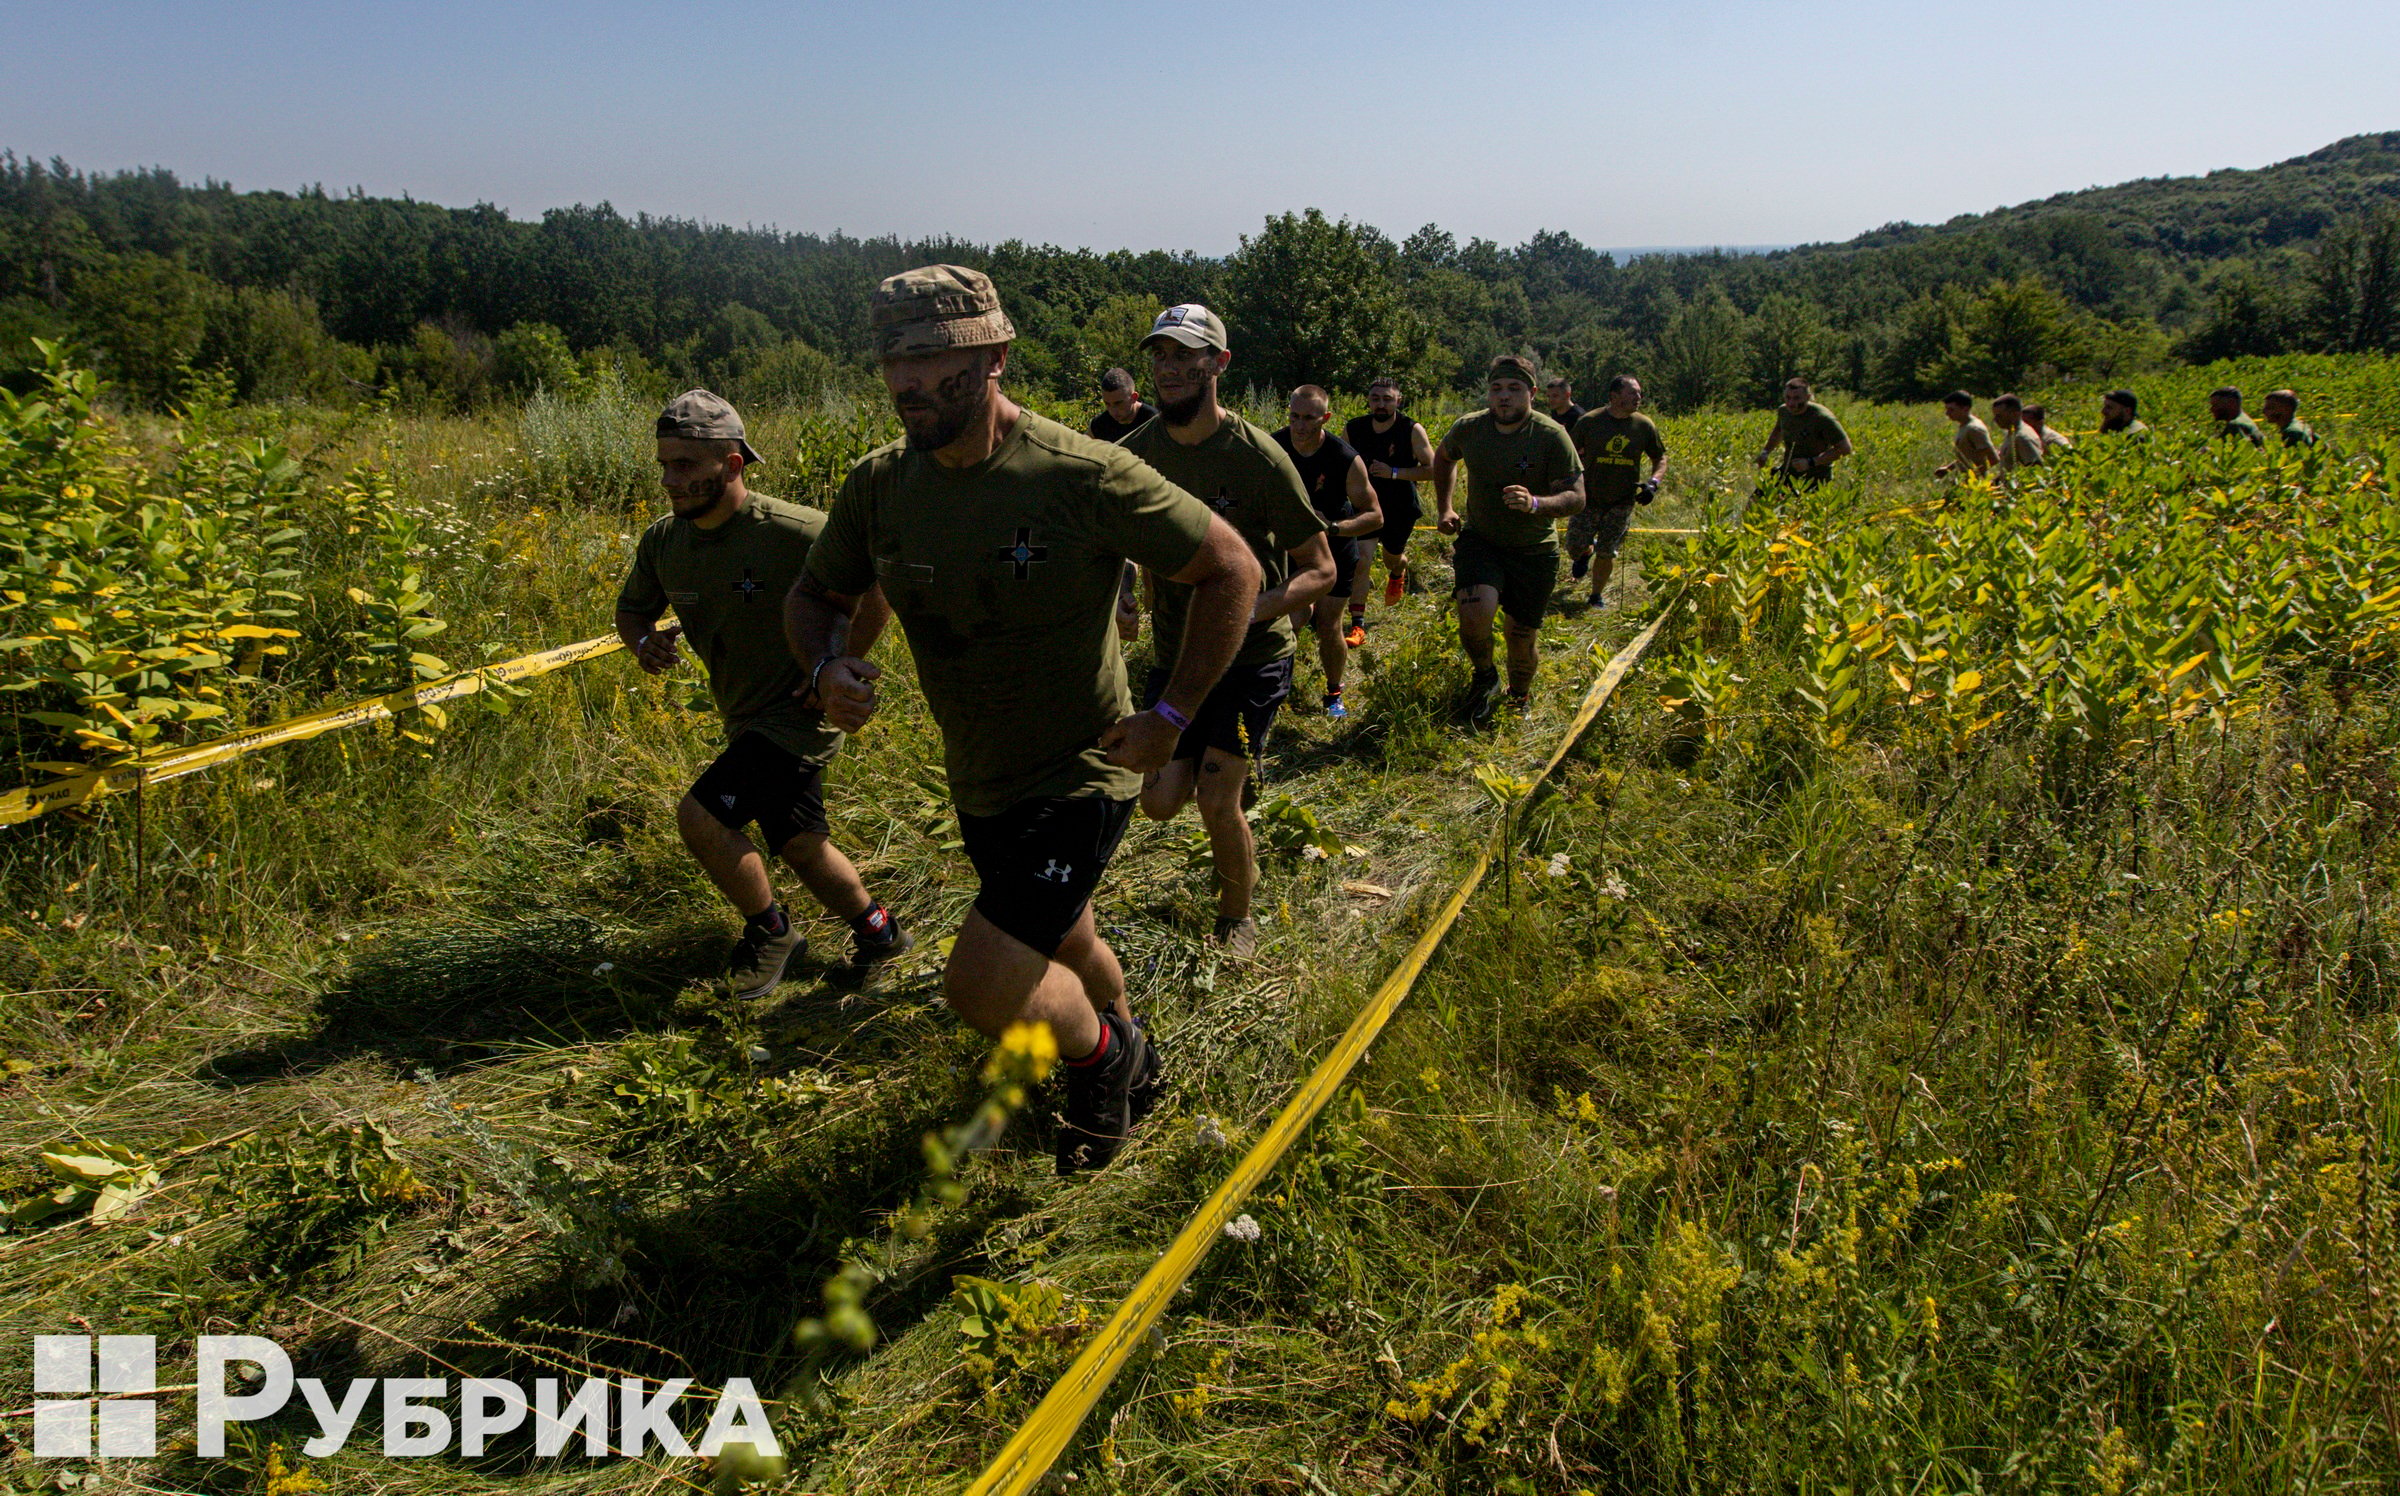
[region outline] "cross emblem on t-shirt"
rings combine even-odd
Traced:
[[[1048,547],[1031,544],[1030,527],[1017,527],[1013,544],[997,548],[997,556],[1013,565],[1015,579],[1028,580],[1033,565],[1047,560]]]
[[[1221,513],[1229,512],[1236,502],[1225,486],[1221,485],[1214,497],[1208,501],[1211,507]]]
[[[1530,456],[1521,456],[1513,465],[1521,472],[1530,470],[1532,463]]]
[[[751,568],[745,568],[741,579],[730,583],[731,588],[742,595],[747,604],[762,587],[755,580]]]

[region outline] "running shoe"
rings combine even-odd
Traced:
[[[1530,690],[1520,691],[1511,689],[1507,694],[1507,702],[1513,708],[1521,712],[1530,711]]]
[[[1326,694],[1323,699],[1323,711],[1328,718],[1336,720],[1344,720],[1349,716],[1341,692]]]
[[[784,933],[772,937],[756,927],[746,925],[728,960],[728,981],[735,999],[748,999],[765,995],[780,983],[790,962],[805,954],[807,942],[796,921],[787,917]]]
[[[1367,639],[1366,628],[1362,620],[1353,619],[1344,635],[1344,641],[1347,648],[1354,650],[1363,647]]]
[[[1134,1081],[1149,1069],[1147,1041],[1139,1028],[1110,1013],[1099,1015],[1110,1050],[1097,1064],[1065,1067],[1067,1095],[1056,1144],[1055,1167],[1061,1176],[1105,1167],[1120,1152],[1132,1125],[1130,1092]]]
[[[1245,960],[1255,954],[1258,938],[1256,921],[1249,917],[1219,917],[1211,940],[1227,956]]]
[[[1469,719],[1477,727],[1488,725],[1496,715],[1500,684],[1499,672],[1493,665],[1476,668],[1471,680],[1467,707]]]
[[[1587,553],[1572,558],[1571,571],[1571,578],[1578,580],[1582,579],[1588,575],[1591,563],[1591,555]]]
[[[1157,1045],[1148,1039],[1147,1032],[1137,1016],[1134,1023],[1143,1040],[1141,1052],[1143,1067],[1130,1084],[1128,1090],[1129,1123],[1136,1127],[1153,1112],[1167,1092],[1162,1063]]]
[[[1387,606],[1397,605],[1401,600],[1404,590],[1405,573],[1393,573],[1388,576],[1383,599]]]
[[[915,943],[912,935],[894,919],[890,923],[890,934],[883,941],[874,941],[854,931],[850,964],[856,968],[867,968],[893,959],[912,949]]]

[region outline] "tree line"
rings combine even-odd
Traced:
[[[982,267],[1004,286],[1021,334],[1015,377],[1044,396],[1078,398],[1131,352],[1159,305],[1200,300],[1226,313],[1238,353],[1234,379],[1272,390],[1307,381],[1353,390],[1388,372],[1419,389],[1473,389],[1494,353],[1528,350],[1587,389],[1616,371],[1635,371],[1668,409],[1767,404],[1790,374],[1879,399],[1922,399],[1956,385],[1985,390],[2057,376],[2113,379],[2180,361],[2283,352],[2389,350],[2400,334],[2400,132],[2355,138],[2270,168],[2123,184],[1932,225],[1894,224],[1847,242],[1768,254],[1658,254],[1622,261],[1555,231],[1510,248],[1427,225],[1401,238],[1312,209],[1271,216],[1229,256],[805,234],[621,214],[605,202],[518,220],[487,204],[463,209],[359,193],[240,191],[216,180],[190,186],[162,168],[97,174],[0,153],[0,380],[19,380],[34,336],[65,338],[96,360],[131,398],[162,404],[194,367],[224,369],[242,398],[340,403],[384,395],[410,408],[453,410],[611,379],[647,393],[701,382],[753,403],[804,404],[868,388],[866,293],[881,276],[937,259]]]

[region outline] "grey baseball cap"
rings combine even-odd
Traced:
[[[657,419],[656,435],[661,438],[682,438],[700,440],[729,440],[735,443],[746,464],[755,465],[761,462],[758,454],[747,441],[742,417],[728,401],[704,389],[694,389],[677,396],[667,404]]]
[[[1145,349],[1154,339],[1167,338],[1190,348],[1229,349],[1226,327],[1217,315],[1201,304],[1187,303],[1168,307],[1159,313],[1150,332],[1141,341]]]

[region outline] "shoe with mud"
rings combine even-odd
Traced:
[[[1106,1167],[1123,1147],[1133,1122],[1131,1094],[1135,1081],[1151,1068],[1148,1044],[1140,1029],[1109,1012],[1100,1017],[1109,1050],[1094,1064],[1065,1066],[1067,1095],[1056,1144],[1056,1170],[1062,1176]]]
[[[913,936],[895,920],[891,921],[889,937],[881,942],[870,940],[854,931],[850,964],[853,968],[866,969],[891,960],[911,950],[915,943]]]
[[[1211,942],[1226,956],[1244,960],[1254,955],[1257,947],[1258,933],[1255,919],[1248,917],[1237,918],[1221,917],[1216,922]]]
[[[1485,666],[1474,670],[1468,694],[1467,711],[1469,719],[1477,727],[1488,726],[1496,715],[1500,690],[1499,672],[1495,666]]]
[[[1388,606],[1397,605],[1401,600],[1404,592],[1405,582],[1403,573],[1388,576],[1384,592],[1384,603]]]
[[[1345,647],[1352,650],[1363,648],[1367,639],[1366,625],[1362,622],[1354,620],[1348,627],[1344,635]]]
[[[786,916],[782,933],[772,935],[756,920],[748,921],[728,960],[727,979],[733,997],[738,1000],[760,997],[773,990],[782,980],[790,963],[804,955],[808,944],[796,921]]]

